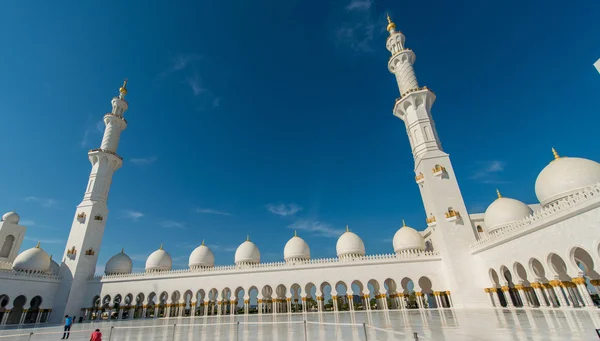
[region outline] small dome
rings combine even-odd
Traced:
[[[107,262],[105,266],[105,275],[122,274],[127,274],[132,272],[132,266],[133,266],[131,258],[122,250],[121,252],[111,257]]]
[[[255,244],[249,240],[249,236],[246,241],[241,244],[237,249],[235,255],[235,264],[256,264],[260,263],[260,254],[259,250]]]
[[[58,276],[60,273],[60,267],[58,263],[53,260],[52,261],[52,257],[50,257],[51,261],[49,269],[49,273],[55,276]]]
[[[571,157],[561,157],[553,150],[555,154],[555,159],[548,164],[539,174],[536,180],[535,187],[536,195],[541,205],[545,206],[559,199],[563,198],[580,190],[586,187],[594,185],[600,182],[600,164],[594,161],[588,159]]]
[[[361,238],[354,233],[349,231],[348,227],[346,227],[346,231],[340,236],[336,244],[336,248],[337,256],[341,258],[347,256],[361,256],[365,255],[365,247],[363,242]]]
[[[5,222],[14,224],[18,224],[19,223],[20,217],[15,211],[5,213],[2,217],[2,221]]]
[[[293,237],[287,242],[284,248],[284,258],[286,261],[299,259],[300,260],[306,260],[310,259],[310,249],[307,243],[301,238],[297,236],[296,231]]]
[[[502,197],[498,191],[498,198],[493,203],[489,205],[484,214],[484,222],[489,233],[500,228],[508,224],[525,218],[529,216],[533,213],[532,209],[524,203],[516,199]]]
[[[213,253],[208,247],[204,245],[204,240],[201,245],[192,251],[189,258],[189,268],[193,268],[214,267],[215,258]]]
[[[19,271],[47,272],[50,268],[51,260],[49,255],[40,247],[38,242],[38,244],[36,247],[26,250],[18,255],[15,259],[13,263],[13,269]]]
[[[146,268],[145,266],[146,271],[160,271],[171,270],[172,266],[172,259],[169,253],[164,250],[162,244],[160,248],[152,253],[147,259],[146,264]]]
[[[423,251],[426,249],[425,245],[425,241],[422,235],[418,231],[411,227],[405,225],[403,220],[403,225],[395,234],[393,238],[393,243],[394,251],[397,253],[408,250],[418,250]]]

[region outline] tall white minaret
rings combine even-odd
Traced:
[[[60,272],[62,279],[56,295],[54,307],[50,322],[55,323],[61,322],[65,314],[79,316],[82,308],[90,306],[93,302],[86,302],[86,281],[94,274],[102,240],[108,213],[107,203],[108,195],[114,172],[122,166],[123,159],[117,153],[118,146],[121,132],[127,128],[127,122],[123,116],[128,107],[125,97],[127,93],[127,79],[119,90],[119,96],[112,98],[112,111],[104,116],[105,130],[100,148],[89,150],[88,155],[92,168],[83,200],[77,207],[63,257]]]
[[[425,223],[434,229],[432,236],[434,249],[442,254],[443,270],[446,276],[448,289],[440,288],[436,290],[450,290],[454,306],[470,307],[487,306],[488,303],[484,294],[485,283],[479,283],[480,279],[486,277],[478,273],[477,262],[469,252],[469,244],[476,241],[476,229],[471,222],[448,154],[443,151],[431,113],[431,109],[436,98],[434,93],[426,87],[420,87],[413,66],[416,57],[413,51],[405,47],[405,36],[397,30],[389,15],[387,30],[390,34],[385,45],[392,55],[388,63],[388,70],[395,75],[400,93],[394,107],[394,115],[404,121],[415,163],[415,180],[420,190],[427,218]]]

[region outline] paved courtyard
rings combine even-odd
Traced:
[[[304,341],[304,319],[306,323],[307,340],[365,340],[365,323],[368,340],[414,340],[412,333],[416,332],[421,341],[527,340],[534,341],[599,340],[594,328],[600,328],[600,310],[553,310],[549,309],[521,310],[432,310],[417,311],[359,312],[321,313],[281,315],[265,315],[182,318],[75,324],[69,340],[89,340],[90,331],[99,328],[103,333],[103,340],[108,340],[112,330],[111,341],[122,341],[127,340],[144,341],[173,340],[182,341],[201,340],[245,341],[264,340]],[[0,341],[19,341],[32,340],[37,341],[56,340],[62,338],[62,326],[47,326],[40,328],[0,329]]]

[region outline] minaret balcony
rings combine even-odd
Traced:
[[[417,184],[423,184],[425,180],[424,174],[420,173],[416,176],[415,175],[415,180]]]
[[[430,216],[432,217],[426,218],[426,221],[428,227],[429,227],[437,225],[436,219],[435,216]]]
[[[433,176],[439,177],[441,178],[444,174],[446,171],[445,167],[442,166],[438,164],[436,164],[433,168],[432,170]]]
[[[454,222],[460,218],[460,214],[459,212],[452,209],[449,209],[445,214],[446,220],[449,222]]]
[[[408,95],[412,93],[421,91],[426,90],[432,91],[427,88],[427,86],[422,86],[424,87],[420,87],[412,89],[411,89],[401,94],[401,97],[400,97],[396,99],[396,103],[400,101]]]
[[[120,156],[116,153],[109,150],[98,148],[94,149],[89,150],[89,153],[96,152],[101,152],[110,154],[116,156],[118,158],[122,161],[123,161],[123,157]]]

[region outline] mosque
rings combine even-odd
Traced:
[[[62,258],[53,260],[40,245],[18,253],[26,231],[15,211],[4,214],[0,226],[0,324],[60,323],[66,313],[87,320],[114,319],[147,319],[167,317],[245,314],[283,314],[332,311],[466,308],[597,309],[593,298],[600,292],[600,173],[600,164],[588,159],[559,156],[555,150],[547,165],[543,165],[535,183],[535,192],[539,203],[529,204],[499,194],[483,213],[471,213],[467,211],[449,155],[443,150],[431,112],[436,96],[428,87],[419,85],[413,68],[415,53],[405,46],[405,37],[388,17],[386,49],[391,53],[387,67],[396,78],[400,93],[392,113],[404,123],[414,158],[415,184],[419,188],[425,211],[422,232],[404,224],[393,236],[393,254],[368,254],[361,238],[349,229],[339,237],[336,244],[337,258],[312,259],[308,244],[296,234],[284,245],[282,262],[262,263],[258,246],[248,238],[236,249],[234,265],[214,266],[215,256],[203,242],[189,255],[189,269],[173,269],[171,255],[162,246],[148,255],[144,272],[132,273],[132,259],[124,252],[116,254],[106,263],[104,275],[96,276],[95,271],[108,215],[107,199],[114,172],[122,166],[123,158],[117,154],[120,135],[128,127],[124,115],[128,108],[126,81],[112,100],[112,111],[104,116],[105,130],[100,147],[88,152],[92,168],[82,202],[77,206]]]

